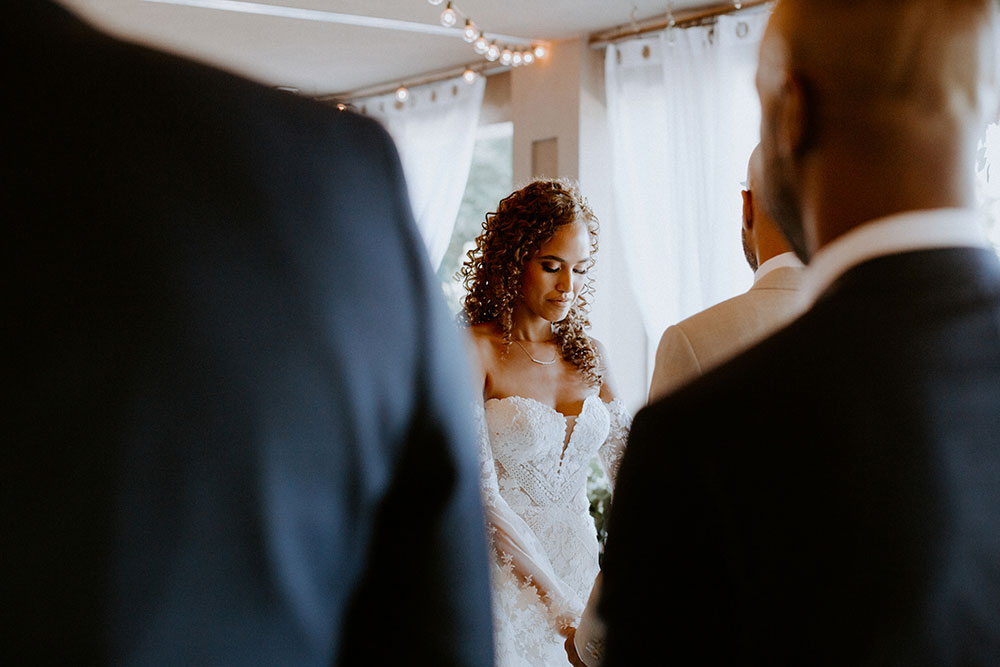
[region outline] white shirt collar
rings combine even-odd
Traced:
[[[781,268],[802,268],[803,264],[793,252],[785,252],[772,257],[759,265],[753,276],[753,283],[755,284],[767,274],[776,269]]]
[[[906,212],[885,217],[860,225],[819,249],[809,263],[804,278],[803,292],[807,302],[812,303],[841,275],[851,268],[867,260],[886,255],[932,248],[961,247],[989,247],[985,230],[975,209],[949,208]]]

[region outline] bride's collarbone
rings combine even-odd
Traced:
[[[576,416],[582,411],[585,400],[597,390],[586,382],[577,368],[569,362],[559,359],[559,363],[545,365],[532,362],[526,355],[507,354],[494,357],[486,370],[486,380],[484,388],[484,400],[520,397],[541,403],[566,416]]]
[[[528,382],[506,382],[496,378],[490,385],[483,400],[517,398],[526,399],[546,406],[567,417],[574,417],[580,414],[588,397],[594,393],[594,388],[562,385],[548,386],[544,384]]]

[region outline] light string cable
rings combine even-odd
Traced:
[[[458,7],[453,0],[449,0],[440,15],[440,23],[446,27],[452,27],[460,32],[463,40],[472,45],[474,52],[490,62],[498,62],[505,66],[517,67],[532,64],[535,60],[545,58],[549,50],[544,43],[534,43],[526,48],[516,45],[498,44],[495,39],[491,40],[472,18]],[[430,5],[440,6],[446,0],[428,0]]]

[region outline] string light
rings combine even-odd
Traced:
[[[452,2],[449,1],[445,10],[442,11],[440,18],[440,22],[447,27],[452,27],[456,25],[458,19],[457,12],[453,9]]]
[[[398,102],[406,102],[409,98],[410,94],[408,89],[402,85],[395,91],[395,96]]]
[[[466,19],[463,31],[463,39],[468,43],[474,42],[479,34],[480,34],[475,24],[470,19]]]
[[[480,32],[478,38],[474,41],[473,47],[475,52],[480,55],[484,55],[487,51],[489,47],[489,41],[487,40],[482,32]]]
[[[449,28],[459,26],[459,19],[464,19],[464,25],[461,30],[462,39],[466,42],[472,44],[474,52],[491,62],[499,61],[505,66],[518,66],[530,64],[546,56],[548,51],[544,44],[536,44],[525,50],[513,50],[508,47],[498,47],[495,41],[490,41],[474,21],[457,7],[452,0],[449,0],[445,8],[440,15],[440,23]],[[436,6],[442,4],[445,0],[428,0],[430,4]]]
[[[476,72],[470,68],[467,67],[463,73],[462,76],[465,82],[471,84],[475,82],[478,76]]]

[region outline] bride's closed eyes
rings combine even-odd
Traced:
[[[548,273],[555,273],[559,271],[560,266],[548,263],[542,263],[542,269]],[[586,275],[590,268],[590,264],[581,265],[579,265],[573,269],[573,272],[582,275]]]

